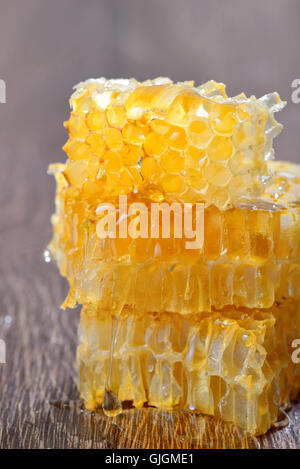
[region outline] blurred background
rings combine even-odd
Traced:
[[[135,77],[139,80],[165,75],[175,80],[193,80],[198,84],[210,79],[226,83],[228,94],[233,95],[243,91],[248,95],[254,94],[258,97],[275,89],[288,104],[277,118],[286,127],[275,144],[277,158],[299,161],[300,133],[300,104],[292,104],[291,97],[293,79],[300,78],[299,55],[300,33],[300,2],[296,0],[184,0],[12,0],[8,1],[0,0],[0,78],[5,80],[7,88],[7,104],[0,104],[1,179],[3,201],[11,200],[9,214],[5,204],[1,204],[2,217],[13,223],[26,215],[32,197],[42,201],[46,221],[52,206],[54,183],[46,174],[47,165],[51,162],[65,160],[61,148],[67,138],[62,123],[69,116],[68,100],[74,84],[91,77]]]

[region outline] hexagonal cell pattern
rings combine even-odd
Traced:
[[[262,194],[269,182],[271,175],[268,171],[266,161],[273,158],[272,140],[281,131],[281,126],[274,120],[274,114],[284,106],[276,92],[258,99],[254,97],[248,98],[243,94],[232,98],[227,98],[224,85],[212,81],[196,88],[192,82],[174,83],[167,79],[161,78],[140,83],[135,80],[107,80],[102,78],[79,83],[70,101],[72,109],[70,119],[65,124],[69,134],[69,139],[64,147],[69,159],[65,173],[68,182],[75,187],[88,186],[88,190],[107,198],[119,194],[139,193],[143,196],[151,198],[153,191],[160,194],[161,199],[170,197],[185,202],[203,201],[207,205],[213,204],[222,209],[244,198],[252,199]]]

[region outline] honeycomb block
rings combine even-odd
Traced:
[[[163,311],[178,312],[183,315],[210,311],[214,308],[222,308],[227,305],[243,306],[249,308],[269,308],[276,300],[280,301],[285,298],[300,298],[300,264],[266,264],[258,267],[253,265],[213,264],[209,263],[179,264],[172,270],[166,262],[161,264],[123,265],[108,264],[100,266],[98,270],[89,272],[79,278],[76,274],[72,273],[70,278],[72,286],[62,308],[73,307],[78,303],[82,304],[91,303],[95,304],[104,311],[118,315],[125,305],[131,305],[146,313],[149,309],[162,313]]]
[[[262,194],[270,179],[267,161],[273,158],[272,140],[282,130],[273,115],[284,106],[276,92],[258,99],[254,97],[248,98],[243,94],[232,98],[227,98],[224,85],[211,81],[197,88],[190,82],[175,84],[164,78],[140,83],[135,80],[108,80],[101,78],[80,83],[70,100],[72,110],[70,118],[65,124],[69,134],[69,139],[64,147],[69,159],[64,173],[70,185],[81,188],[85,191],[106,200],[116,195],[136,192],[150,198],[154,195],[162,199],[172,197],[183,202],[203,201],[208,205],[213,204],[220,208],[225,208],[244,198],[251,199]]]
[[[111,318],[93,306],[84,307],[81,314],[80,331],[80,343],[78,351],[80,393],[88,409],[95,410],[103,404],[108,369],[111,369],[111,388],[120,401],[131,401],[135,407],[141,407],[145,404],[167,409],[183,409],[203,412],[232,422],[255,435],[265,433],[278,418],[280,410],[289,407],[291,395],[296,395],[299,390],[299,367],[291,361],[292,341],[300,334],[300,315],[299,306],[294,300],[287,300],[281,304],[276,304],[268,310],[256,310],[229,308],[200,315],[183,316],[175,313],[158,314],[154,313],[142,314],[130,308],[124,308],[116,326],[114,347],[111,355]]]
[[[223,84],[211,81],[197,88],[191,82],[177,83],[161,78],[140,83],[135,80],[108,80],[101,78],[80,83],[70,99],[71,115],[65,126],[70,136],[64,147],[68,157],[66,163],[51,165],[50,170],[57,180],[56,210],[52,220],[54,234],[50,246],[51,253],[70,285],[70,291],[62,307],[72,307],[77,303],[82,304],[78,358],[80,370],[79,388],[87,409],[94,410],[101,406],[111,415],[120,410],[121,402],[130,401],[136,407],[151,405],[163,408],[199,411],[231,421],[254,434],[264,433],[277,420],[280,410],[286,409],[299,390],[299,370],[291,360],[291,343],[300,333],[300,166],[273,161],[273,138],[282,130],[273,115],[284,106],[276,92],[258,99],[244,95],[228,98]],[[127,204],[138,203],[152,209],[154,202],[174,209],[165,235],[163,215],[153,223],[151,209],[143,219],[151,229],[146,236],[138,234],[141,224],[136,215],[122,212],[120,196],[126,197]],[[190,228],[202,223],[201,241],[194,250],[187,247],[187,241],[191,241],[185,229],[185,219],[176,218],[174,204],[183,214],[187,205],[201,204],[202,213],[193,211]],[[109,204],[120,217],[107,238],[100,236],[104,216],[103,208]],[[119,236],[124,221],[133,225],[134,235]]]
[[[186,250],[186,239],[164,238],[133,238],[99,239],[97,232],[97,223],[100,217],[97,213],[98,205],[83,196],[82,192],[69,186],[64,176],[65,165],[53,167],[58,186],[56,199],[57,211],[53,218],[54,234],[51,249],[63,275],[67,277],[72,289],[64,306],[72,306],[76,301],[82,304],[94,302],[106,310],[118,314],[127,303],[143,311],[167,311],[185,314],[208,311],[213,307],[219,309],[227,305],[233,305],[251,308],[269,308],[275,300],[280,301],[284,298],[300,296],[300,212],[292,182],[286,191],[286,198],[290,193],[293,197],[286,207],[264,199],[222,210],[214,206],[205,207],[204,216],[204,243],[202,249]],[[147,199],[138,199],[133,195],[127,202],[139,200],[151,204]],[[280,188],[281,180],[275,171],[274,187],[277,180]],[[151,293],[146,292],[145,285],[152,285]],[[118,200],[112,200],[118,210]],[[175,230],[171,217],[171,232]]]
[[[266,262],[275,258],[285,260],[300,258],[300,209],[297,205],[296,186],[292,185],[285,193],[285,197],[290,199],[288,207],[273,203],[262,199],[237,205],[226,210],[221,210],[214,206],[205,208],[202,222],[204,239],[203,244],[200,249],[187,249],[186,244],[187,238],[182,227],[182,237],[176,238],[174,234],[174,215],[171,209],[169,217],[170,230],[167,236],[163,237],[162,226],[158,227],[158,237],[151,236],[151,213],[152,201],[133,194],[126,197],[127,209],[126,214],[122,214],[129,224],[132,217],[127,213],[131,205],[138,202],[143,203],[147,210],[148,236],[134,238],[126,232],[125,238],[120,238],[118,230],[112,238],[100,239],[97,233],[97,224],[101,219],[102,215],[98,208],[107,207],[107,203],[95,203],[78,191],[69,186],[64,176],[64,165],[55,166],[52,170],[57,180],[57,213],[53,220],[58,244],[63,241],[67,249],[84,249],[91,256],[103,262],[124,262],[131,263],[148,261],[154,258],[158,260],[173,260],[185,258],[198,260],[203,259],[209,261],[225,261],[246,260],[250,263]],[[110,203],[116,208],[116,222],[120,213],[119,198],[111,198]],[[192,211],[192,225],[196,226],[196,210]],[[184,204],[174,203],[180,210],[184,215]],[[88,247],[81,244],[82,239],[87,240]],[[167,206],[172,207],[173,200],[169,200]],[[67,232],[72,226],[72,234]],[[165,206],[163,202],[157,206]],[[281,187],[279,180],[277,187]],[[264,194],[265,199],[270,196]],[[160,225],[163,219],[159,218]]]

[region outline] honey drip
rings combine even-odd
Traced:
[[[104,414],[110,417],[114,417],[118,415],[122,412],[122,405],[117,396],[112,389],[112,377],[114,361],[114,349],[117,338],[118,328],[118,318],[112,315],[111,322],[111,339],[110,348],[109,359],[106,377],[105,384],[105,390],[103,402],[102,406]]]
[[[274,427],[278,429],[286,428],[289,425],[290,421],[289,415],[287,413],[281,406],[279,408],[281,412],[282,415],[280,419],[276,422],[274,423]],[[283,415],[284,418],[282,418]]]

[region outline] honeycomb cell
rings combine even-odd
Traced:
[[[220,104],[219,109],[215,108],[215,111],[217,116],[210,121],[211,129],[218,135],[227,136],[231,136],[238,122],[237,111],[235,107],[224,107]]]
[[[133,182],[134,189],[137,193],[138,188],[142,184],[143,180],[143,178],[140,171],[134,167],[128,167],[127,170],[131,177]]]
[[[149,181],[154,180],[159,178],[159,177],[162,173],[161,169],[156,159],[152,157],[147,157],[145,158],[144,158],[141,164],[141,173],[144,178]]]
[[[93,110],[88,113],[87,118],[87,125],[91,131],[103,131],[105,127],[105,116],[102,110]]]
[[[219,163],[211,162],[203,169],[203,173],[208,182],[209,183],[215,186],[218,186],[223,187],[227,186],[232,176],[230,170],[225,166]]]
[[[201,150],[195,147],[189,146],[188,146],[186,151],[185,154],[185,168],[188,169],[195,169],[200,168],[206,165],[208,161],[208,159],[207,154],[205,150]]]
[[[124,193],[126,194],[130,193],[133,189],[134,185],[134,182],[131,174],[127,168],[122,168],[120,174],[120,184],[121,188],[120,193]]]
[[[97,183],[93,181],[86,181],[84,185],[83,186],[83,197],[86,198],[91,199],[99,195],[100,192],[101,194],[101,184]]]
[[[167,143],[164,137],[160,134],[154,133],[156,132],[152,132],[148,134],[144,143],[144,149],[146,153],[150,156],[153,156],[158,157],[167,150]]]
[[[193,169],[186,169],[185,174],[187,185],[192,187],[198,191],[201,192],[205,193],[208,187],[208,183],[206,179],[202,177],[202,172],[201,170]]]
[[[81,161],[76,161],[71,163],[70,163],[64,172],[64,174],[69,184],[76,186],[80,186],[82,184],[87,180],[88,176],[87,168],[85,162]]]
[[[69,139],[63,148],[71,160],[77,160],[81,159],[83,160],[91,157],[91,151],[90,147],[86,143],[76,140]]]
[[[85,96],[87,97],[82,97],[80,100],[79,99],[77,104],[74,108],[74,112],[76,110],[77,113],[81,114],[87,114],[90,110],[92,106],[92,98],[89,96]]]
[[[126,112],[123,106],[111,105],[110,105],[107,110],[106,112],[107,120],[110,126],[114,127],[123,128],[126,123],[127,119]]]
[[[199,120],[195,120],[187,127],[187,133],[189,144],[197,148],[203,149],[207,147],[210,142],[213,138],[213,134],[207,122]]]
[[[183,150],[186,148],[187,144],[186,137],[184,129],[175,126],[171,126],[166,135],[167,142],[169,146],[170,147],[179,150]]]
[[[81,139],[85,139],[89,134],[89,130],[85,122],[85,120],[82,116],[74,114],[72,114],[69,120],[66,125],[67,128],[71,136],[75,138]]]
[[[171,150],[168,150],[162,155],[161,160],[161,167],[167,172],[171,172],[180,173],[184,168],[185,162],[184,158],[180,152],[173,149],[169,149]]]
[[[125,166],[136,166],[141,158],[143,158],[144,154],[142,147],[137,145],[124,145],[122,148],[121,153],[121,157],[123,162]]]
[[[229,163],[230,168],[234,175],[241,176],[248,174],[251,172],[251,161],[254,156],[254,155],[251,149],[247,154],[239,152],[235,153],[233,157],[231,159]]]
[[[221,187],[211,186],[207,188],[206,195],[208,202],[214,206],[218,206],[221,210],[225,210],[229,203],[230,198],[230,194],[228,190],[222,186]]]
[[[121,134],[120,130],[113,128],[107,128],[105,132],[105,141],[107,146],[111,149],[116,149],[118,150],[122,148],[123,144],[122,134]]]
[[[216,136],[212,141],[207,150],[209,158],[214,161],[215,160],[229,160],[231,157],[234,151],[233,145],[231,139],[227,137],[220,136]]]
[[[113,172],[109,169],[104,172],[104,177],[101,181],[101,182],[105,181],[106,188],[106,192],[105,192],[107,196],[115,197],[116,195],[121,193],[120,186],[120,175],[118,171]],[[110,162],[109,159],[107,165],[111,163]]]
[[[161,184],[163,189],[166,193],[180,193],[183,189],[183,181],[180,175],[174,174],[170,174],[168,175],[164,175],[161,180]]]
[[[145,139],[145,132],[143,128],[135,125],[133,124],[126,124],[123,129],[122,132],[123,137],[125,142],[134,145],[143,143]]]
[[[87,144],[88,143],[92,151],[100,157],[103,155],[105,148],[105,142],[101,134],[93,133],[92,133],[88,136],[87,140]]]
[[[160,119],[156,118],[158,119],[153,119],[150,123],[150,128],[155,132],[163,135],[167,134],[172,126],[164,120],[162,119]]]
[[[106,171],[111,172],[118,172],[120,171],[122,167],[122,163],[120,155],[115,151],[111,150],[105,152],[103,156],[104,164]]]

